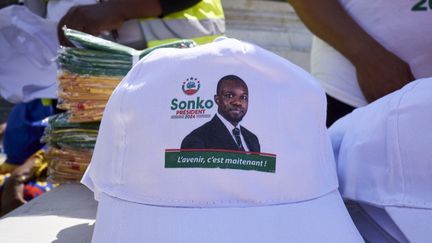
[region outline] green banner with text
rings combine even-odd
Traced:
[[[225,150],[227,151],[207,150],[185,150],[167,149],[165,152],[165,168],[221,168],[228,169],[251,170],[274,173],[276,168],[276,155],[272,154],[254,153],[233,151]]]

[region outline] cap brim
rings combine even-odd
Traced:
[[[319,198],[298,203],[268,206],[237,208],[194,208],[164,207],[141,204],[122,200],[102,193],[99,202],[95,228],[92,242],[240,242],[358,242],[364,242],[351,220],[345,208],[344,204],[338,191],[334,191]]]
[[[396,207],[385,207],[385,209],[388,214],[392,219],[399,229],[410,242],[424,242],[429,241],[432,237],[432,210],[418,208]]]

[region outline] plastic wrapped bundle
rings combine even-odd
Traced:
[[[85,122],[100,121],[107,101],[109,97],[117,85],[121,81],[121,77],[98,76],[80,75],[65,71],[60,74],[58,78],[59,80],[59,88],[58,95],[61,100],[58,105],[58,108],[68,111],[71,115],[70,122]]]
[[[58,77],[59,83],[59,90],[58,95],[60,99],[59,108],[70,112],[70,122],[87,122],[100,121],[102,117],[103,111],[109,97],[117,85],[133,66],[140,59],[155,49],[162,48],[190,48],[197,44],[191,40],[183,40],[165,44],[142,50],[138,50],[107,40],[77,31],[70,29],[64,28],[65,35],[77,48],[62,47],[59,51],[58,62],[60,68]]]
[[[90,161],[95,144],[101,118],[106,104],[112,92],[136,62],[156,48],[187,48],[195,46],[195,42],[188,40],[183,40],[166,44],[143,50],[138,50],[71,29],[64,28],[65,36],[78,48],[62,47],[59,51],[58,61],[59,70],[58,74],[59,86],[58,94],[59,98],[58,108],[65,110],[68,112],[50,117],[42,140],[48,144],[46,156],[49,161],[48,180],[58,183],[73,182],[80,180]]]
[[[69,114],[65,113],[61,113],[48,118],[48,123],[42,140],[47,143],[48,148],[45,156],[49,162],[48,175],[48,180],[57,183],[72,182],[79,181],[90,162],[99,129],[99,122],[89,123],[73,123],[69,122]]]
[[[76,182],[80,180],[88,166],[91,159],[92,154],[93,150],[78,150],[69,148],[67,149],[59,149],[51,147],[47,150],[46,157],[49,161],[48,176],[49,181],[57,183]]]

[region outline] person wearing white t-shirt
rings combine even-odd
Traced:
[[[327,126],[356,107],[363,106],[387,94],[399,89],[413,80],[432,76],[432,29],[430,23],[432,23],[432,2],[398,0],[394,1],[377,0],[373,1],[349,0],[315,1],[311,0],[288,0],[294,8],[304,23],[315,35],[311,55],[311,72],[321,83],[326,90],[329,101]]]

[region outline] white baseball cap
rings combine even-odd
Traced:
[[[431,147],[432,135],[432,78],[427,78],[412,82],[400,90],[390,94],[364,107],[357,109],[350,114],[337,121],[330,129],[330,133],[336,158],[341,193],[343,197],[361,203],[366,211],[385,230],[399,241],[426,242],[432,240],[432,151]],[[382,211],[377,209],[383,209],[391,221],[384,220]],[[390,224],[396,225],[397,229],[391,229]],[[398,231],[402,232],[402,236],[398,236]]]
[[[330,142],[325,125],[326,111],[326,101],[324,91],[308,73],[288,61],[257,46],[233,39],[221,38],[212,43],[188,49],[165,48],[154,51],[144,58],[132,69],[115,90],[106,106],[92,160],[82,182],[94,191],[99,202],[93,242],[329,242],[361,242],[362,238],[349,217],[339,193],[334,160]],[[219,106],[213,101],[219,79],[228,75],[234,75],[242,79],[247,86],[248,111],[240,122],[244,140],[248,140],[243,128],[254,134],[260,146],[260,152],[244,152],[223,148],[188,148],[180,149],[183,139],[195,129],[206,123],[214,120]],[[227,130],[212,128],[208,132],[218,138],[227,133],[227,144],[234,140]],[[244,93],[239,94],[232,90],[223,94],[225,99],[243,97]]]
[[[57,83],[57,67],[55,60],[59,45],[57,36],[56,23],[45,19],[33,13],[24,6],[13,5],[0,9],[0,94],[3,98],[12,103],[16,103],[27,102],[37,98],[56,98],[58,86]]]

